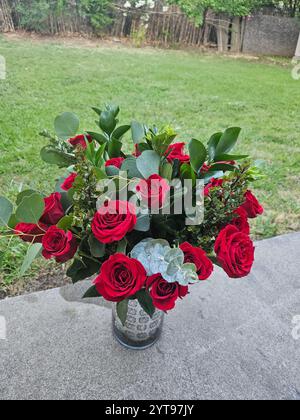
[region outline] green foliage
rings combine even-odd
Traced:
[[[101,32],[106,28],[113,22],[113,18],[112,3],[110,0],[79,0],[79,10],[80,14],[88,19],[93,29],[97,32]]]
[[[171,4],[178,4],[185,13],[196,21],[200,26],[203,22],[205,13],[209,8],[217,13],[226,13],[232,16],[248,16],[254,10],[265,5],[271,2],[268,0],[167,0]]]
[[[0,226],[2,227],[6,227],[8,224],[12,214],[13,210],[13,204],[8,200],[4,197],[0,197]]]
[[[117,314],[122,324],[125,325],[127,319],[128,309],[128,299],[126,299],[122,301],[117,303]]]
[[[30,267],[34,260],[40,255],[42,250],[42,245],[38,243],[37,244],[33,244],[29,247],[26,255],[24,260],[20,271],[20,275],[23,276],[27,271]]]
[[[53,29],[50,24],[50,20],[54,20],[60,18],[60,20],[68,19],[68,17],[79,18],[83,19],[96,33],[100,33],[108,27],[113,21],[114,16],[112,10],[112,3],[108,0],[75,0],[75,6],[74,1],[68,0],[23,0],[12,4],[14,12],[14,6],[19,20],[20,28],[31,31],[35,31],[41,33],[52,33]]]
[[[92,287],[88,289],[88,290],[83,297],[83,299],[90,298],[97,298],[101,297],[101,296],[97,290],[96,286],[94,284]]]

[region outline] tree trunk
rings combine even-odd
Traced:
[[[7,32],[14,31],[14,24],[12,18],[11,9],[9,5],[7,0],[0,0],[0,32]]]

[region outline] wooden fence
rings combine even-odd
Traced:
[[[145,6],[137,7],[128,7],[126,0],[113,0],[113,23],[104,30],[103,35],[121,38],[125,37],[130,38],[139,44],[148,43],[165,46],[181,45],[198,47],[204,45],[218,46],[220,51],[228,51],[228,41],[232,50],[239,51],[241,46],[242,28],[240,18],[232,19],[225,15],[216,15],[212,12],[208,11],[205,17],[205,22],[202,26],[196,25],[194,21],[189,18],[176,6],[167,5],[164,0],[156,0],[154,7]],[[56,14],[50,14],[42,25],[43,33],[52,35],[57,34],[92,33],[93,29],[88,19],[78,13],[73,5],[66,13]],[[12,11],[13,6],[23,0],[0,0],[0,31],[12,31],[20,28],[20,20],[16,9]]]

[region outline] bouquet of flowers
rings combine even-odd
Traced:
[[[107,105],[103,110],[96,108],[98,132],[86,132],[78,136],[80,123],[78,117],[71,113],[64,113],[55,119],[55,136],[46,131],[40,134],[47,140],[47,144],[41,151],[41,158],[46,162],[66,169],[63,177],[58,180],[55,190],[48,198],[38,191],[25,190],[18,195],[15,206],[4,197],[0,197],[0,226],[4,235],[17,236],[30,245],[22,269],[23,274],[35,258],[41,255],[46,259],[55,259],[57,263],[67,263],[67,274],[75,283],[95,275],[95,281],[84,297],[101,297],[116,303],[120,319],[125,321],[128,302],[136,299],[148,315],[152,316],[157,308],[164,312],[174,309],[177,299],[186,297],[193,285],[207,280],[212,275],[215,265],[221,266],[230,278],[242,278],[250,273],[254,260],[254,245],[250,238],[249,218],[254,218],[263,213],[263,209],[249,188],[250,183],[261,177],[260,169],[252,164],[247,155],[237,155],[231,153],[237,142],[241,129],[235,127],[214,134],[205,145],[197,139],[192,139],[189,144],[174,142],[178,134],[169,126],[159,130],[156,126],[148,127],[135,121],[130,125],[119,125],[119,106]],[[126,135],[133,140],[132,153],[127,153]]]

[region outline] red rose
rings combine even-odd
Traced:
[[[37,243],[42,243],[42,241],[43,237],[47,230],[48,230],[49,226],[42,224],[42,223],[38,225],[25,223],[20,223],[18,224],[17,224],[14,230],[15,235],[18,235],[24,242]]]
[[[209,196],[210,192],[210,190],[214,188],[221,187],[223,185],[224,181],[223,179],[218,179],[212,178],[210,182],[210,183],[205,186],[204,193],[205,197]]]
[[[164,311],[172,310],[175,306],[177,299],[185,297],[188,293],[188,287],[179,285],[177,282],[173,283],[169,283],[162,278],[161,274],[157,274],[152,276],[147,279],[146,287],[150,292],[150,296],[152,297],[154,306],[158,309]]]
[[[65,213],[64,212],[61,202],[61,194],[59,193],[53,193],[48,197],[44,199],[45,205],[45,209],[43,214],[40,220],[41,223],[48,225],[55,225],[61,220]]]
[[[126,201],[111,201],[106,205],[105,205],[96,213],[92,222],[92,230],[96,238],[101,242],[106,244],[119,241],[125,237],[127,233],[132,231],[137,222],[136,210],[134,205]]]
[[[141,195],[143,201],[147,203],[148,207],[157,210],[161,208],[164,203],[166,199],[167,194],[170,190],[170,186],[166,180],[158,175],[153,175],[146,180],[143,180],[137,185],[136,189]]]
[[[250,226],[248,220],[247,214],[245,210],[241,207],[240,207],[233,213],[239,217],[234,217],[231,223],[231,224],[235,226],[242,232],[248,235],[250,234]]]
[[[250,272],[253,265],[255,248],[249,236],[244,233],[239,231],[238,228],[232,225],[229,225],[221,231],[215,243],[215,252],[219,262],[230,278],[241,278],[247,276]]]
[[[210,171],[211,166],[210,166],[205,163],[204,163],[202,167],[200,172],[202,173],[200,174],[205,174]]]
[[[177,159],[178,160],[182,163],[190,162],[190,156],[185,154],[184,150],[185,146],[185,143],[176,143],[171,145],[170,145],[167,150],[165,155],[166,155],[169,162],[171,163],[175,160]]]
[[[121,169],[121,167],[125,159],[121,157],[117,158],[114,158],[107,161],[105,165],[107,167],[111,166],[115,166],[116,168]]]
[[[185,256],[185,263],[191,263],[195,264],[199,276],[199,280],[207,280],[211,275],[214,269],[213,265],[211,261],[207,256],[206,252],[198,247],[194,247],[187,242],[180,245],[180,249],[184,252]]]
[[[86,135],[82,134],[75,137],[71,138],[68,140],[70,144],[74,147],[76,147],[79,145],[84,149],[88,148],[87,147],[86,142],[87,139],[88,142],[92,142],[92,138],[90,135]]]
[[[66,232],[64,230],[60,229],[55,226],[51,226],[43,238],[42,245],[43,243],[43,249],[42,253],[44,258],[48,259],[55,258],[58,263],[63,263],[73,258],[77,250],[77,243],[76,239],[70,231]]]
[[[244,204],[241,207],[246,211],[249,218],[255,218],[259,215],[261,215],[264,213],[264,209],[260,204],[257,199],[252,193],[251,191],[247,191],[245,194],[245,198],[246,200]]]
[[[94,283],[99,294],[103,296],[106,300],[114,302],[119,302],[134,295],[144,287],[147,278],[145,269],[139,261],[128,257],[123,254],[118,253],[110,257],[102,266],[101,271]]]
[[[61,189],[65,191],[69,191],[73,186],[74,183],[77,176],[77,173],[73,173],[68,177],[67,177],[61,186]]]

